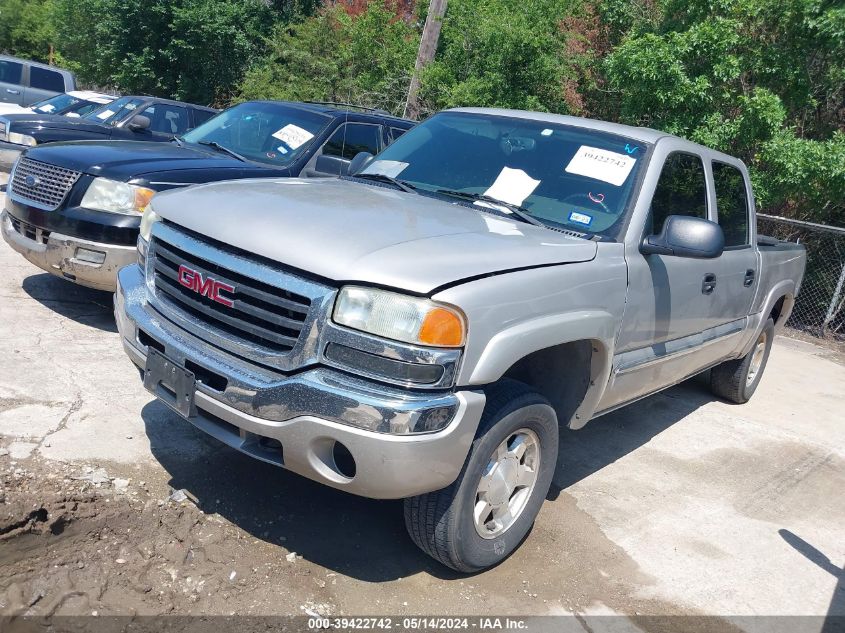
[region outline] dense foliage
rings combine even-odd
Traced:
[[[484,105],[564,112],[656,127],[741,156],[751,168],[760,205],[769,211],[845,226],[845,6],[838,0],[479,0],[449,0],[436,59],[424,72],[420,93],[426,113],[454,105]],[[86,83],[133,93],[144,92],[221,105],[240,99],[269,98],[348,101],[383,108],[401,114],[428,3],[405,0],[0,0],[0,48],[17,55],[71,65]]]

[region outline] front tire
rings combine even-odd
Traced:
[[[445,565],[460,572],[474,572],[499,564],[517,548],[531,528],[548,491],[556,466],[558,450],[558,420],[547,400],[518,381],[504,380],[488,389],[486,406],[468,457],[457,480],[444,489],[404,500],[404,509],[406,527],[413,541],[425,552]]]
[[[766,322],[752,349],[745,357],[725,362],[712,368],[710,377],[711,391],[716,395],[729,401],[739,404],[747,403],[759,384],[769,356],[774,336],[774,322],[770,317]]]

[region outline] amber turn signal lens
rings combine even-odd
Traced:
[[[456,347],[462,345],[464,341],[464,329],[462,319],[455,313],[442,307],[434,307],[425,317],[419,332],[418,338],[420,343],[437,346]]]
[[[134,202],[135,208],[140,214],[145,209],[156,192],[150,189],[141,187],[137,187],[134,191]]]

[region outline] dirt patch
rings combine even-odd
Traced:
[[[11,469],[3,475],[0,508],[0,615],[150,614],[231,612],[226,603],[249,604],[250,597],[268,576],[278,577],[302,575],[286,557],[253,559],[243,556],[245,544],[253,542],[219,516],[203,514],[189,499],[181,501],[155,499],[140,485],[127,486],[124,480],[103,479],[96,469],[87,473],[77,468],[59,465],[47,478],[20,467]],[[313,612],[331,611],[331,604],[303,605]]]

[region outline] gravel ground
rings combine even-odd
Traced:
[[[845,615],[845,503],[845,370],[839,354],[806,343],[778,337],[762,385],[751,403],[739,407],[712,399],[701,381],[691,381],[563,435],[555,484],[531,535],[515,555],[496,568],[474,576],[458,576],[419,553],[404,533],[400,503],[365,500],[323,487],[272,466],[256,462],[202,435],[145,393],[133,365],[123,355],[111,313],[110,296],[78,287],[37,270],[0,242],[0,537],[0,614],[502,614]]]

